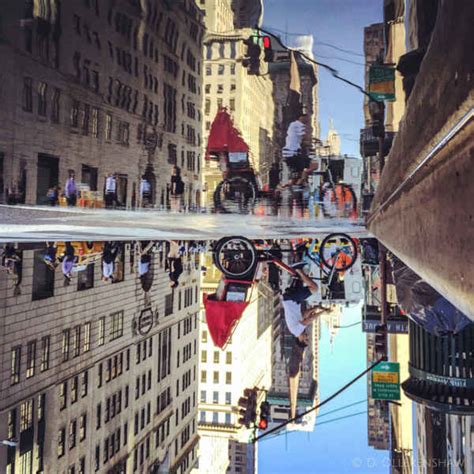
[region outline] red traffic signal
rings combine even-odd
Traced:
[[[269,402],[265,401],[263,401],[260,405],[260,418],[258,426],[259,429],[263,430],[267,429],[269,420],[270,419],[271,409]]]
[[[268,421],[265,419],[260,419],[258,427],[259,429],[263,430],[267,429],[268,425]]]
[[[270,48],[271,48],[271,40],[269,36],[262,36],[263,46],[265,49]]]

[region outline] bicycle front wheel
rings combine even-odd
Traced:
[[[226,237],[219,240],[216,245],[213,251],[213,260],[216,267],[228,278],[243,279],[249,276],[253,276],[257,262],[257,253],[252,241],[244,237],[238,236]]]
[[[225,212],[236,212],[240,213],[245,212],[252,208],[255,203],[256,197],[256,189],[254,184],[245,178],[239,177],[232,177],[234,178],[227,179],[218,184],[214,193],[214,204],[216,209],[219,209]]]
[[[337,272],[342,272],[347,270],[353,266],[357,260],[358,252],[357,245],[353,239],[348,235],[343,233],[333,233],[324,238],[319,248],[319,254],[323,265],[329,269],[333,269]]]

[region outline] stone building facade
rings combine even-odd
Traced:
[[[145,173],[152,186],[154,205],[166,205],[172,165],[176,164],[181,167],[185,183],[185,204],[197,204],[200,198],[201,93],[202,43],[204,28],[201,12],[192,0],[146,2],[141,0],[62,2],[55,0],[7,0],[2,5],[0,32],[0,53],[4,67],[1,80],[0,143],[0,199],[7,200],[7,194],[19,202],[44,204],[48,187],[58,184],[63,188],[70,169],[75,171],[76,181],[88,184],[91,190],[103,191],[106,175],[116,172],[118,181],[117,197],[120,204],[127,207],[138,205],[140,180]]]
[[[10,274],[0,273],[0,332],[2,339],[0,362],[0,439],[15,439],[18,447],[0,447],[0,472],[11,474],[18,472],[59,473],[98,473],[190,472],[197,459],[198,321],[200,285],[199,268],[194,257],[186,257],[179,287],[172,291],[164,265],[164,252],[153,252],[151,266],[146,282],[150,289],[145,292],[137,273],[138,256],[129,243],[125,244],[120,264],[122,280],[114,283],[101,281],[101,263],[97,262],[74,276],[70,284],[65,287],[60,269],[53,273],[41,260],[45,249],[36,250],[29,244],[22,244],[22,274],[21,293],[12,289]]]

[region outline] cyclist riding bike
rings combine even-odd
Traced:
[[[314,161],[308,156],[307,149],[309,145],[305,139],[306,135],[306,128],[308,120],[308,115],[303,113],[299,115],[298,119],[290,123],[287,132],[285,147],[282,150],[282,155],[291,173],[292,177],[288,183],[281,186],[283,188],[297,184],[303,184],[307,179],[310,174],[318,169],[318,162]]]

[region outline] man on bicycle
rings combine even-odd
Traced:
[[[306,129],[308,118],[307,114],[301,113],[296,121],[291,122],[288,128],[287,133],[285,146],[282,150],[282,156],[288,167],[292,175],[296,175],[285,185],[281,187],[286,187],[295,184],[301,184],[306,181],[307,176],[318,169],[318,163],[310,159],[306,150],[309,144],[305,143]]]
[[[311,324],[318,316],[327,311],[326,309],[319,307],[311,307],[303,311],[302,305],[312,294],[317,292],[318,286],[314,281],[303,272],[301,268],[294,268],[299,278],[295,279],[291,285],[286,289],[283,295],[283,305],[286,323],[290,333],[294,335],[300,344],[306,346],[308,341],[308,337],[305,331],[307,326]]]

